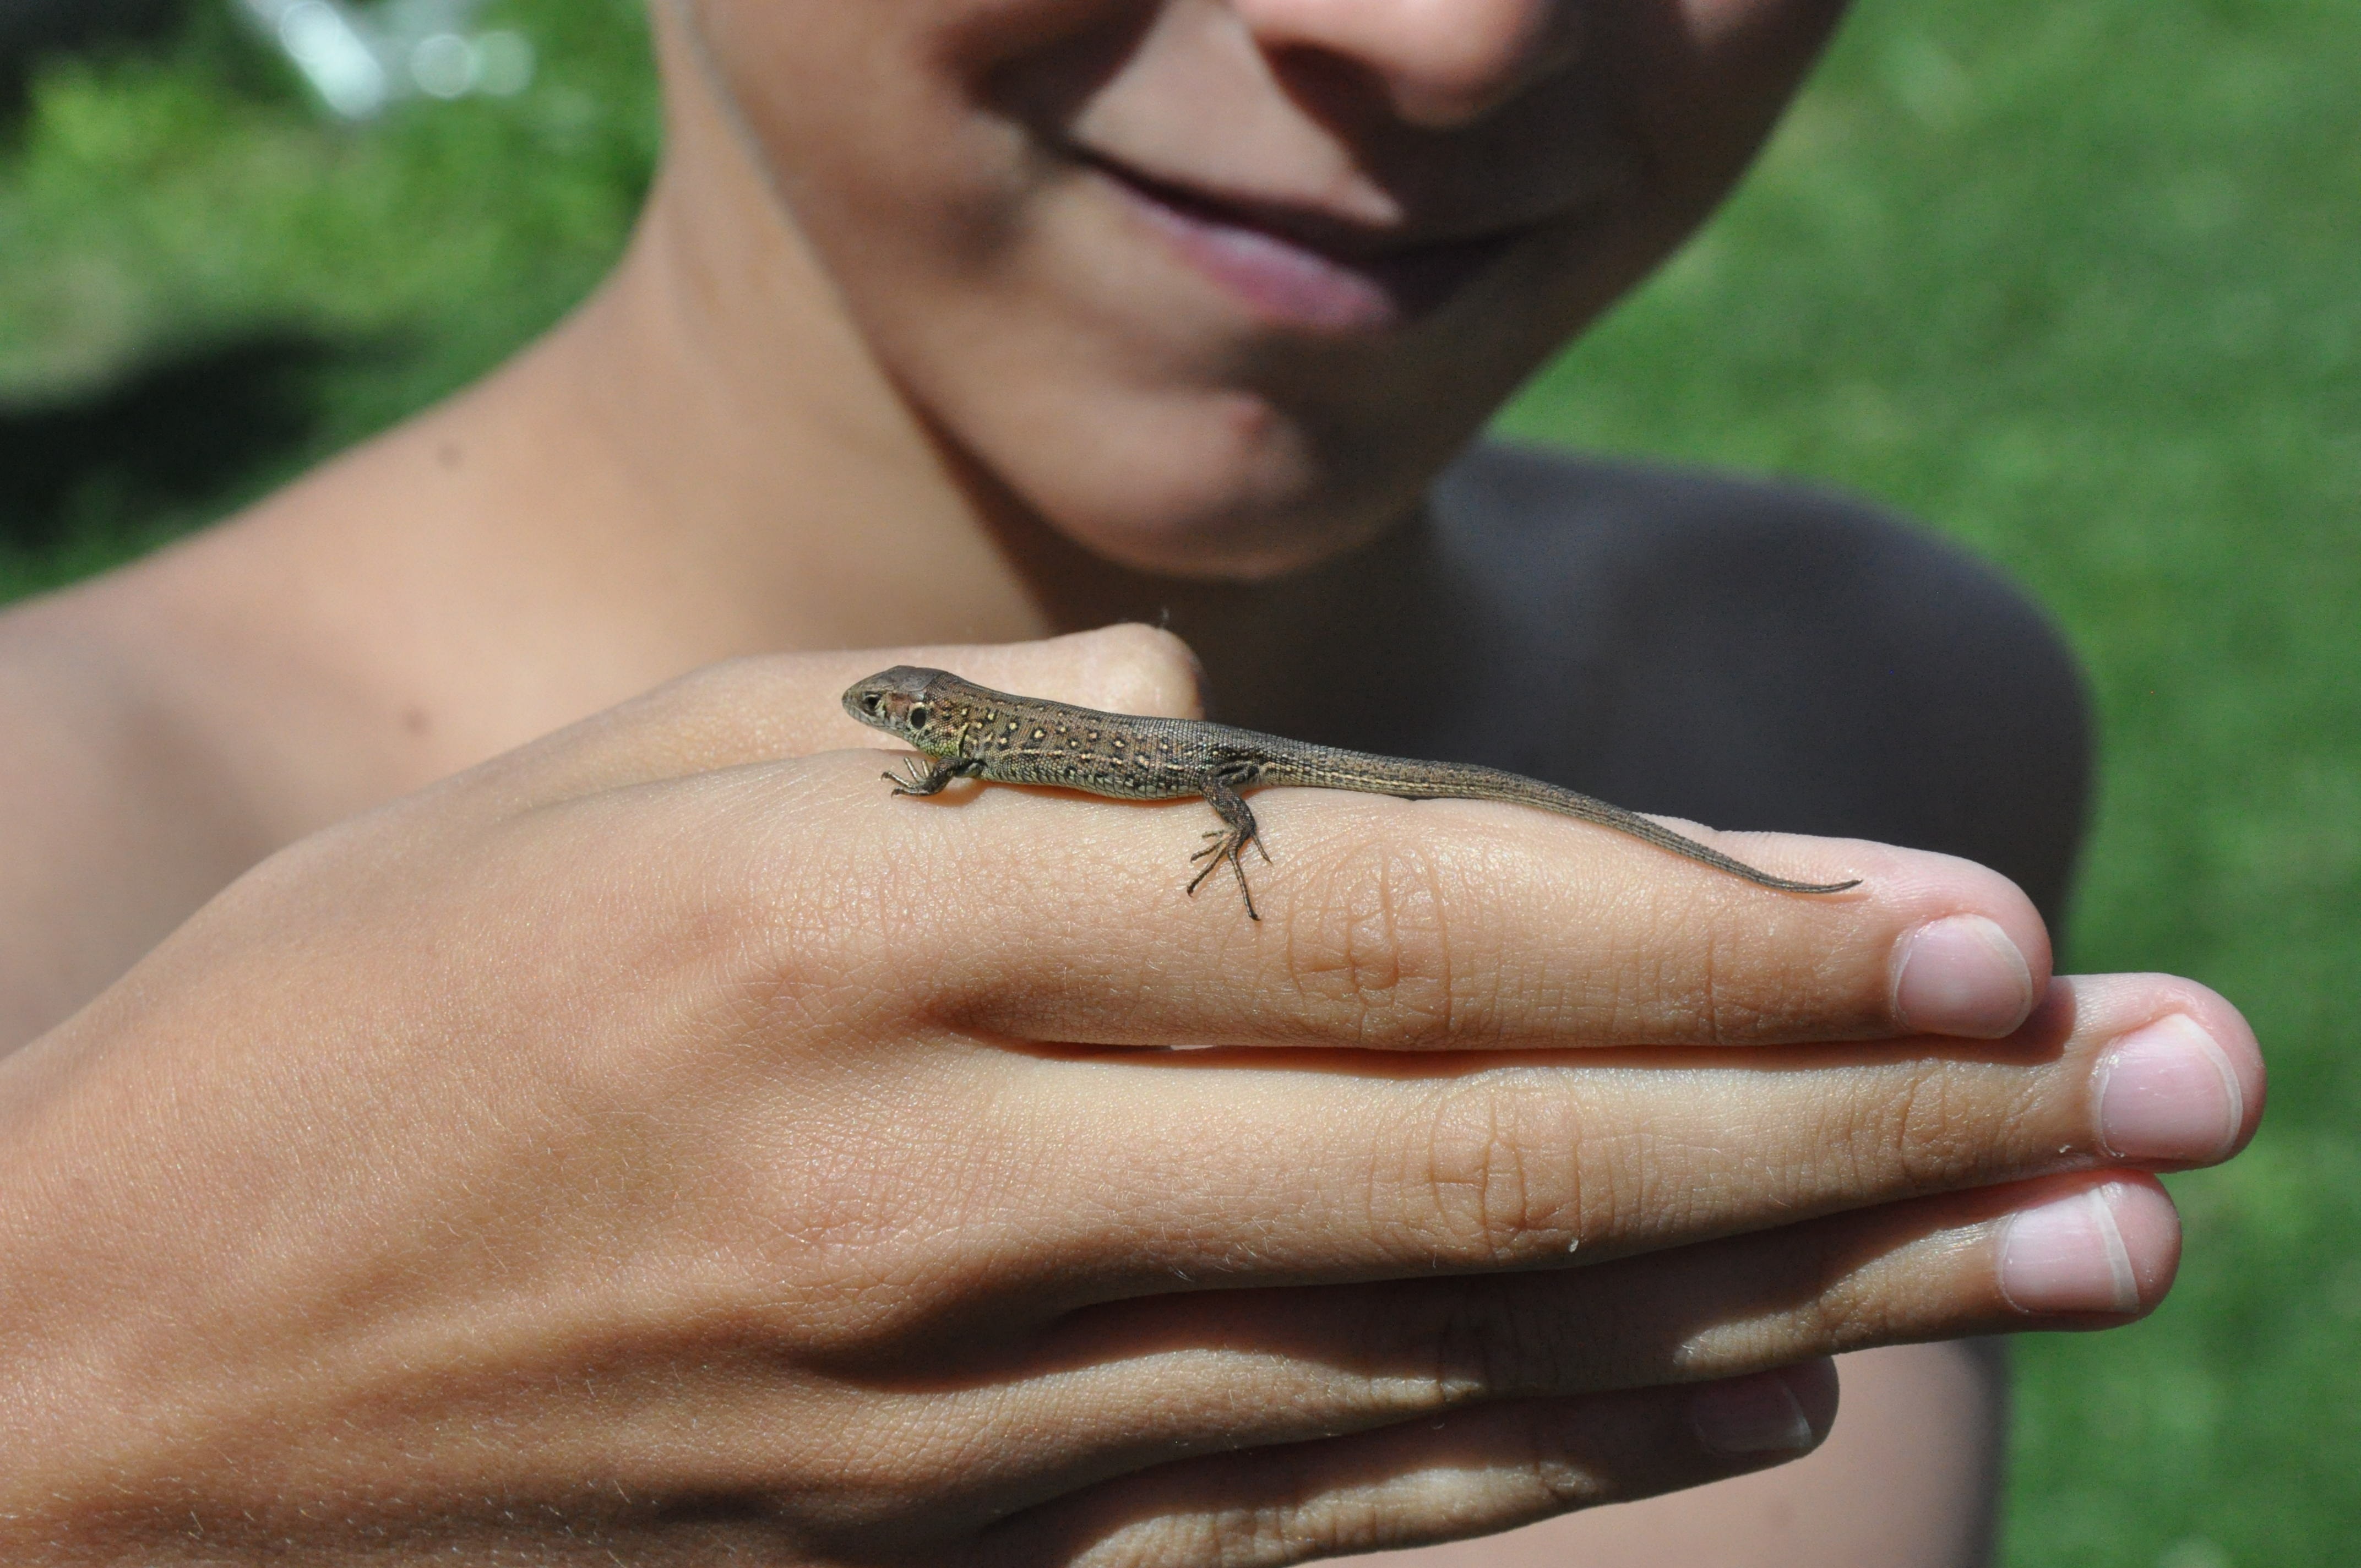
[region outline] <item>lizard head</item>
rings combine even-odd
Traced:
[[[843,694],[844,709],[855,719],[901,738],[921,751],[939,751],[940,738],[930,731],[936,716],[928,695],[937,682],[950,680],[943,671],[905,664],[886,670],[858,682]]]

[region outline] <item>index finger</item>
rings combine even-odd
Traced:
[[[834,907],[784,913],[800,930],[826,930],[833,973],[868,982],[947,1023],[1027,1041],[1121,1046],[1312,1045],[1400,1049],[1525,1048],[1585,1045],[1725,1045],[1936,1034],[1998,1039],[2020,1025],[2050,977],[2047,930],[2026,895],[1998,873],[1951,857],[1856,841],[1697,832],[1758,865],[1807,880],[1864,879],[1860,888],[1828,896],[1773,892],[1618,833],[1524,806],[1453,800],[1413,803],[1333,791],[1272,790],[1256,795],[1275,863],[1258,868],[1258,923],[1221,883],[1185,897],[1186,857],[1213,817],[1202,802],[1146,805],[1014,786],[960,784],[924,801],[891,797],[865,761],[840,753],[798,762],[794,787],[750,790],[767,823],[741,821],[741,842],[775,847],[742,866],[752,898],[821,889]]]

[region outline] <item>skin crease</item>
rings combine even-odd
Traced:
[[[27,1047],[0,1066],[0,1535],[11,1562],[350,1560],[1268,1563],[1449,1540],[1759,1469],[1797,1448],[1702,1442],[1750,1409],[1808,1446],[1835,1415],[1828,1354],[2017,1328],[2114,1326],[2169,1286],[2179,1232],[2150,1171],[2226,1157],[2261,1113],[2260,1058],[2234,1009],[2169,976],[2050,979],[2039,917],[2005,878],[1941,855],[1773,836],[1716,840],[1783,873],[1869,877],[1859,895],[1794,904],[1528,813],[1278,792],[1257,802],[1286,855],[1259,934],[1171,885],[1193,816],[1007,790],[889,806],[842,687],[897,662],[1101,707],[1190,714],[1202,700],[1189,650],[1147,630],[1050,635],[1175,606],[1213,651],[1275,621],[1361,638],[1353,596],[1279,574],[1379,538],[1518,379],[1677,243],[1741,171],[1836,16],[1800,0],[1593,5],[1532,0],[722,0],[658,11],[670,119],[665,165],[629,258],[584,311],[489,381],[190,543],[0,619],[0,1014]],[[2101,1139],[2095,1092],[2114,1043],[2162,1018],[2194,1019],[2223,1066],[2175,1091],[2213,1133],[2118,1156]],[[1999,1284],[2011,1213],[2097,1190],[2116,1224],[2093,1294],[2028,1313]],[[1943,1549],[1873,1437],[1866,1468],[1741,1506],[1676,1499],[1720,1549],[1758,1544],[1771,1506],[1894,1523],[1892,1561]],[[1970,915],[2020,954],[1945,1019],[1902,1017],[1896,970],[1916,932]],[[1422,248],[1480,239],[1500,253],[1448,299],[1389,316],[1367,280]],[[1246,290],[1154,204],[1174,186],[1289,250]],[[1591,1561],[1708,1560],[1661,1527],[1592,1550]],[[1902,1398],[1873,1434],[1940,1425]]]

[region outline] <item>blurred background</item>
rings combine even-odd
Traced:
[[[1669,269],[1540,379],[1501,421],[1515,437],[1782,474],[1851,488],[1913,512],[2014,572],[2054,609],[2092,669],[2104,726],[2103,798],[2067,949],[2075,969],[2172,970],[2206,981],[2248,1011],[2274,1062],[2273,1108],[2255,1149],[2225,1170],[2174,1179],[2191,1238],[2179,1289],[2152,1321],[2118,1334],[2022,1341],[2004,1561],[2019,1568],[2200,1568],[2351,1562],[2361,1536],[2361,7],[2337,0],[1865,0],[1846,35],[1745,192]],[[205,522],[483,371],[570,307],[618,254],[658,148],[642,17],[630,0],[0,0],[0,599],[71,581]]]

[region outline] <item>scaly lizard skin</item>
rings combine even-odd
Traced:
[[[1216,841],[1190,858],[1207,861],[1187,887],[1191,895],[1222,863],[1231,864],[1250,917],[1258,920],[1240,860],[1250,843],[1264,854],[1255,817],[1240,792],[1258,786],[1297,786],[1348,790],[1411,799],[1465,798],[1536,806],[1617,830],[1772,890],[1828,894],[1859,886],[1859,880],[1817,885],[1774,876],[1745,864],[1640,816],[1576,792],[1506,772],[1473,765],[1396,759],[1302,742],[1204,721],[1121,715],[989,690],[939,670],[898,665],[852,685],[842,699],[851,717],[904,740],[920,753],[905,773],[886,773],[898,795],[932,795],[962,776],[995,783],[1060,786],[1109,797],[1152,800],[1203,795],[1225,826],[1204,836]]]

